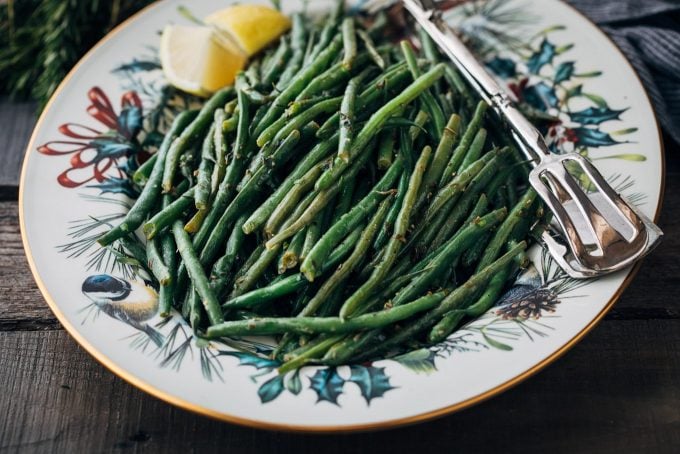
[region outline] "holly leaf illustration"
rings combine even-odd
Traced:
[[[243,352],[235,351],[220,351],[219,355],[231,356],[239,359],[239,366],[249,366],[254,367],[257,369],[271,369],[276,368],[281,364],[278,361]]]
[[[558,99],[553,88],[542,82],[540,82],[534,85],[525,87],[522,93],[525,101],[533,107],[539,110],[544,111],[551,107],[557,107],[558,103]]]
[[[621,143],[613,139],[611,135],[598,129],[591,128],[579,127],[571,130],[576,139],[574,143],[580,146],[591,147],[602,147],[615,145]]]
[[[284,376],[278,374],[267,381],[260,386],[258,390],[258,395],[260,398],[262,403],[267,403],[277,398],[281,393],[284,389]]]
[[[556,70],[554,78],[554,82],[557,84],[566,81],[570,79],[574,72],[575,66],[573,60],[568,62],[564,62],[559,65]]]
[[[385,368],[380,368],[369,366],[353,365],[351,368],[351,375],[348,381],[355,383],[360,389],[362,395],[370,406],[371,399],[382,397],[388,391],[395,388],[389,382],[390,378],[384,373]]]
[[[284,381],[285,388],[293,394],[298,395],[301,391],[302,387],[302,383],[299,374],[299,369],[294,372],[294,373],[287,375]]]
[[[339,406],[337,401],[338,397],[342,394],[345,381],[343,378],[338,375],[336,368],[332,367],[333,368],[320,369],[310,378],[311,382],[311,387],[317,394],[317,402],[327,401]]]
[[[130,179],[126,178],[108,177],[100,183],[88,185],[85,187],[99,189],[103,195],[104,193],[123,194],[133,199],[137,198],[139,194],[137,190],[133,186]]]
[[[516,70],[516,65],[514,61],[510,59],[504,58],[496,57],[486,63],[486,66],[490,68],[495,74],[504,79],[515,77],[517,73]]]
[[[422,348],[395,357],[392,359],[405,367],[418,374],[429,374],[436,371],[435,357],[435,353],[426,348]]]
[[[122,131],[125,137],[130,138],[135,137],[141,129],[143,125],[143,120],[142,109],[134,105],[127,105],[122,110],[117,120],[119,130]]]
[[[162,141],[165,136],[157,131],[152,131],[147,133],[141,145],[146,148],[151,147],[159,147]]]
[[[531,56],[527,62],[527,66],[530,72],[534,74],[538,74],[543,66],[552,62],[553,59],[556,54],[556,47],[546,39],[544,39],[541,44],[540,49]]]
[[[591,107],[578,111],[569,113],[570,119],[577,123],[585,125],[597,125],[606,121],[613,120],[619,120],[621,114],[628,109],[617,110],[611,109],[606,106],[603,107]]]
[[[101,136],[90,141],[90,145],[97,150],[97,155],[95,159],[98,161],[107,158],[116,159],[127,155],[134,150],[132,144],[128,142],[122,142],[107,136]]]

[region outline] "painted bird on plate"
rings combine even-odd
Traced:
[[[136,281],[129,282],[125,280],[105,274],[99,274],[87,277],[82,285],[82,292],[89,299],[102,311],[108,315],[144,333],[158,346],[163,345],[163,335],[145,322],[155,316],[158,311],[158,302],[157,295],[154,289],[145,283]]]

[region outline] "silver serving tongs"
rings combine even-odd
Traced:
[[[505,92],[444,21],[433,0],[402,0],[405,7],[434,41],[449,57],[461,73],[508,126],[516,142],[534,166],[529,176],[529,181],[554,215],[553,222],[541,237],[558,264],[573,278],[595,277],[622,269],[642,257],[656,246],[663,234],[655,224],[615,192],[598,171],[586,158],[576,153],[554,154],[549,151],[544,138],[516,107]],[[598,191],[586,193],[565,166],[568,162],[572,168],[578,166]]]

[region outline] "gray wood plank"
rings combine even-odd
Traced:
[[[18,186],[20,171],[26,147],[37,118],[36,107],[36,102],[10,102],[5,99],[0,99],[0,124],[2,128],[0,135],[0,187]]]
[[[86,354],[62,331],[0,332],[0,390],[0,428],[0,452],[105,452],[114,451],[149,452],[310,453],[345,454],[349,452],[473,452],[579,452],[616,453],[625,452],[670,453],[680,451],[680,320],[655,321],[608,321],[555,365],[510,391],[476,407],[429,423],[384,432],[318,437],[261,431],[218,422],[172,407],[131,387],[105,370]]]
[[[58,323],[42,297],[32,277],[24,252],[20,234],[17,206],[17,202],[0,202],[0,330],[23,329],[42,329],[59,328]]]

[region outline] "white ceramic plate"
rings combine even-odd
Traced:
[[[604,314],[629,282],[631,270],[587,283],[571,281],[558,271],[537,246],[532,253],[536,266],[525,273],[497,306],[453,335],[444,343],[392,360],[335,368],[306,367],[299,373],[277,376],[275,363],[255,355],[269,347],[255,342],[197,344],[178,316],[164,321],[156,315],[155,293],[130,268],[93,244],[92,239],[126,210],[126,167],[142,155],[134,136],[140,126],[139,141],[151,141],[186,99],[167,95],[156,55],[160,31],[165,24],[187,22],[178,12],[179,0],[167,0],[149,7],[105,38],[82,60],[61,85],[41,117],[30,143],[23,169],[20,200],[22,236],[32,270],[44,296],[63,325],[80,344],[115,373],[144,390],[171,403],[224,420],[266,428],[324,431],[386,427],[427,419],[469,406],[512,386],[543,367],[577,342]],[[448,19],[474,38],[477,50],[518,97],[561,118],[549,131],[559,150],[579,149],[590,157],[610,181],[652,218],[656,215],[663,187],[663,156],[657,125],[645,92],[629,64],[609,40],[579,13],[557,0],[491,0],[476,8],[468,6],[447,12]],[[198,18],[229,3],[204,0],[190,3]],[[117,296],[116,300],[97,298],[89,290],[98,284]],[[302,1],[283,1],[286,12],[300,9]],[[313,1],[313,9],[324,9],[328,3]]]

